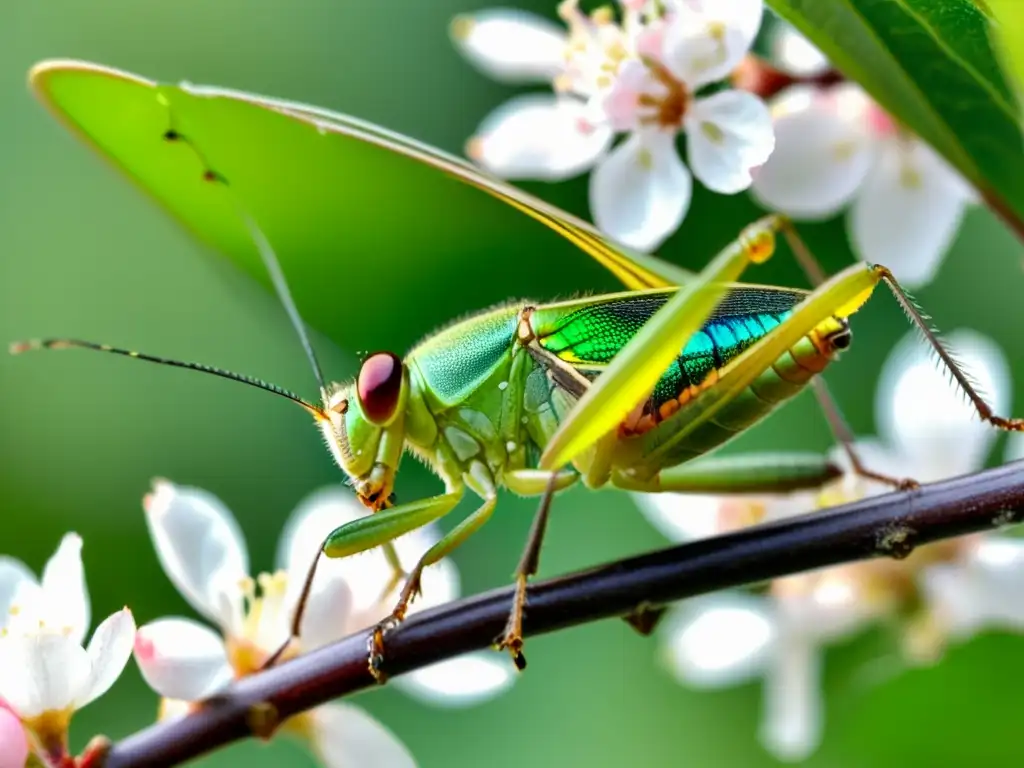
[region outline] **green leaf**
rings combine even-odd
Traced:
[[[1015,85],[1018,99],[1024,97],[1024,4],[1019,0],[988,0],[988,5],[996,21],[992,29],[992,36],[1004,63],[1004,70]]]
[[[767,0],[776,12],[813,41],[846,76],[860,84],[888,111],[947,158],[1018,231],[1024,231],[1024,162],[1018,104],[1002,73],[989,40],[989,19],[972,0]]]
[[[307,321],[349,349],[391,348],[400,352],[437,326],[450,321],[452,305],[475,309],[535,291],[538,273],[558,292],[611,288],[615,283],[595,262],[582,256],[569,241],[493,195],[507,195],[529,205],[546,205],[517,189],[488,178],[465,161],[361,121],[324,110],[221,89],[160,85],[132,74],[82,62],[56,61],[39,64],[30,75],[35,93],[59,119],[128,176],[199,237],[266,285],[270,284],[239,211],[239,203],[260,226],[278,253],[297,303]],[[378,329],[373,319],[381,313],[399,314],[405,332],[396,337]],[[557,212],[554,217],[577,232],[602,240],[590,225]],[[474,286],[463,302],[446,294],[453,283]],[[230,188],[203,179],[207,167],[228,181]],[[169,129],[183,138],[168,141]]]

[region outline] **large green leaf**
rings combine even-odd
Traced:
[[[325,110],[221,89],[158,84],[131,74],[83,62],[57,61],[38,64],[30,78],[36,94],[65,123],[123,171],[197,235],[263,282],[269,283],[238,205],[256,220],[278,252],[298,304],[311,323],[350,349],[408,345],[448,319],[452,300],[434,301],[442,290],[470,290],[464,305],[469,310],[535,290],[538,274],[545,274],[545,283],[565,292],[616,285],[594,262],[576,251],[568,238],[583,239],[601,249],[610,245],[589,225],[509,185],[485,176],[465,161],[367,123]],[[399,338],[375,334],[374,317],[380,313],[399,313],[408,331]],[[203,179],[208,167],[227,180],[230,188]],[[521,210],[550,219],[549,227],[535,225]],[[168,130],[183,138],[168,140]],[[567,231],[565,238],[548,227]]]
[[[813,41],[846,76],[858,82],[888,111],[931,144],[970,180],[1002,215],[1024,230],[1024,154],[1021,149],[1021,129],[1016,98],[1005,80],[990,44],[989,20],[972,0],[767,0],[776,11]]]
[[[1019,0],[988,0],[988,5],[993,13],[996,21],[992,31],[995,44],[1003,57],[1004,69],[1015,86],[1019,99],[1024,97],[1024,3]]]

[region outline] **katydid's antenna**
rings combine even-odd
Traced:
[[[279,261],[271,245],[261,229],[231,192],[240,216],[250,233],[273,284],[275,291],[285,310],[299,338],[317,381],[323,400],[327,401],[327,391],[324,376],[303,321],[292,296]],[[226,180],[218,176],[216,178],[228,186]]]
[[[12,343],[8,349],[12,355],[34,350],[79,348],[115,354],[157,364],[202,372],[240,383],[281,396],[299,405],[318,418],[327,419],[327,415],[322,408],[306,401],[290,391],[256,378],[199,363],[179,361],[87,341],[71,339],[46,339]]]
[[[234,193],[228,180],[222,175],[213,169],[195,144],[173,127],[164,132],[164,140],[171,142],[182,142],[194,152],[204,169],[203,180],[210,182],[219,182],[226,188],[233,203],[255,244],[265,268],[272,282],[275,292],[288,315],[312,368],[324,402],[328,399],[326,383],[318,360],[307,332],[306,326],[300,315],[275,252],[265,234]]]

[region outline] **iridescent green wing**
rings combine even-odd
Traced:
[[[733,285],[698,333],[690,337],[658,381],[651,396],[644,406],[647,410],[658,409],[664,404],[699,388],[705,381],[791,315],[793,308],[808,294],[804,291],[766,286]],[[596,378],[619,352],[666,302],[675,292],[674,288],[616,294],[541,306],[533,313],[533,324],[541,346],[591,379]]]
[[[311,322],[345,343],[378,344],[369,315],[379,306],[361,300],[374,292],[402,311],[405,325],[417,334],[444,321],[446,303],[423,301],[423,290],[437,290],[431,279],[465,293],[467,308],[530,291],[535,272],[515,270],[523,255],[512,247],[543,254],[547,263],[567,266],[551,275],[556,290],[578,290],[587,271],[573,264],[570,243],[585,251],[631,289],[681,284],[691,278],[690,272],[612,243],[588,224],[555,207],[487,175],[461,159],[355,118],[310,106],[210,87],[162,85],[132,74],[82,62],[58,61],[42,63],[31,72],[33,90],[52,112],[196,234],[266,284],[267,280],[248,229],[240,221],[234,197],[241,201],[275,246],[299,304]],[[208,168],[229,181],[231,192],[202,178]],[[521,213],[546,226],[531,230]],[[168,130],[185,140],[165,140]],[[559,274],[572,275],[561,283]]]

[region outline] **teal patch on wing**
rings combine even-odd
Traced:
[[[691,338],[657,383],[652,400],[655,407],[678,396],[690,386],[700,385],[713,370],[718,370],[791,315],[792,310],[807,294],[801,291],[755,287],[740,287],[730,291],[701,330]],[[673,291],[657,291],[565,305],[566,313],[560,317],[551,316],[552,307],[545,308],[544,327],[539,329],[541,345],[591,378],[595,377],[669,298]]]
[[[515,337],[520,306],[516,305],[488,311],[453,324],[428,338],[410,352],[408,360],[418,368],[432,396],[449,406],[461,403],[494,372],[496,367],[511,356]]]

